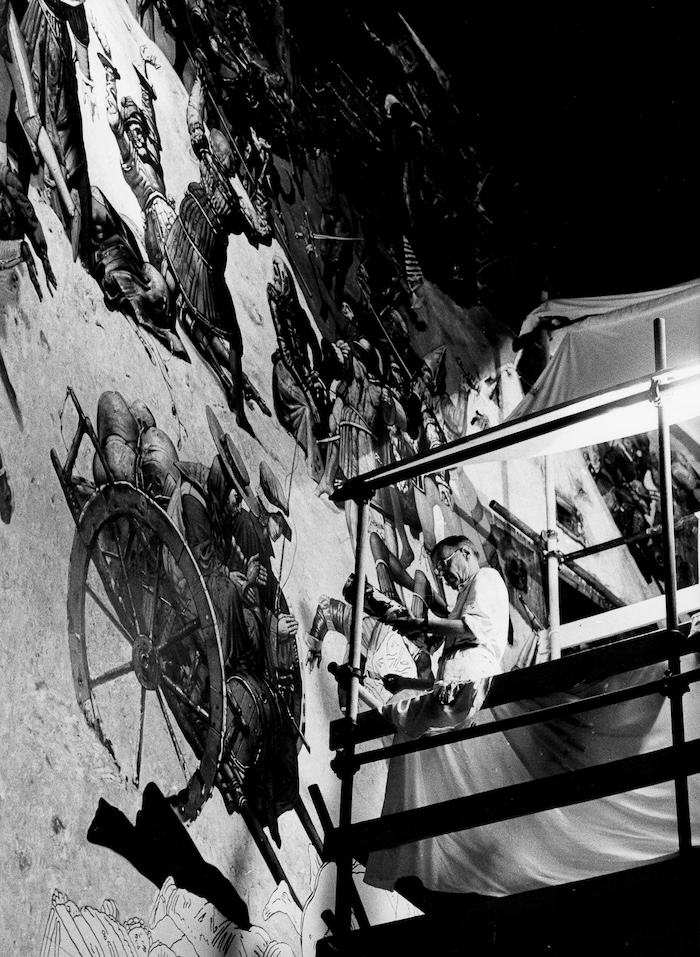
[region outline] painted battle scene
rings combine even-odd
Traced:
[[[570,218],[560,209],[569,166],[554,175],[553,142],[545,128],[527,134],[526,95],[541,96],[543,115],[573,115],[574,81],[538,80],[517,93],[516,22],[500,38],[513,75],[477,39],[480,29],[495,44],[498,27],[481,8],[434,18],[419,4],[302,4],[291,0],[0,0],[0,580],[1,584],[0,939],[9,953],[47,957],[313,957],[317,942],[332,932],[336,868],[323,837],[338,814],[340,786],[328,729],[343,714],[355,602],[358,504],[339,495],[346,482],[497,427],[526,401],[568,323],[546,303],[659,289],[673,302],[699,299],[690,251],[673,235],[662,262],[640,235],[633,200],[595,170],[566,190]],[[360,710],[379,709],[408,737],[436,730],[402,703],[401,690],[430,687],[455,727],[474,720],[492,676],[552,659],[550,555],[560,554],[561,626],[664,595],[660,455],[656,433],[644,432],[541,458],[452,466],[380,489],[369,501],[367,580],[363,599]],[[700,432],[676,427],[671,436],[677,587],[691,591],[699,584]],[[537,740],[538,768],[530,768],[523,739],[500,742],[505,781],[622,745],[593,723]],[[421,909],[393,889],[403,858],[356,863],[357,910],[373,924],[415,916]],[[403,801],[431,804],[431,787],[414,789],[386,762],[363,769],[354,814],[364,821]],[[527,874],[514,859],[498,868],[470,864],[460,871],[469,891],[499,895],[553,882],[548,873]],[[477,671],[462,672],[452,627],[470,601],[484,621]],[[646,205],[647,223],[660,228],[688,178],[683,155],[676,179]],[[605,206],[627,223],[618,240],[585,216]],[[626,724],[629,739],[668,731],[647,712]],[[562,18],[547,23],[548,38],[583,57]],[[564,154],[578,141],[573,119],[558,130]],[[470,758],[476,783],[489,752],[476,741]],[[426,763],[421,772],[439,793],[445,769]],[[526,36],[534,37],[547,17],[537,11]],[[629,195],[643,188],[642,170],[628,182]],[[464,586],[480,581],[479,602]],[[645,7],[645,30],[659,28]]]

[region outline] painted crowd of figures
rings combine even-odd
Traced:
[[[304,451],[320,494],[330,494],[337,484],[373,467],[436,446],[467,428],[467,396],[478,385],[464,373],[460,390],[447,394],[444,348],[420,357],[411,345],[410,329],[422,328],[412,303],[423,276],[406,234],[424,195],[399,162],[405,212],[397,240],[403,259],[396,257],[396,237],[371,235],[367,222],[353,224],[361,233],[353,239],[346,200],[334,187],[334,159],[323,124],[312,130],[295,100],[281,4],[272,1],[254,14],[241,3],[188,0],[180,4],[141,3],[138,12],[148,29],[158,22],[177,40],[176,68],[187,74],[190,91],[185,121],[200,173],[177,205],[169,197],[163,166],[153,76],[159,62],[149,46],[141,47],[142,63],[134,67],[142,101],[119,95],[120,76],[96,13],[90,28],[83,3],[64,0],[7,0],[1,5],[4,124],[1,238],[6,246],[3,265],[23,260],[40,296],[42,292],[26,237],[42,263],[48,290],[56,285],[42,232],[26,191],[31,177],[44,187],[72,242],[75,253],[100,284],[109,307],[125,311],[183,360],[188,357],[180,335],[183,329],[216,371],[239,427],[254,435],[250,409],[271,413],[244,371],[244,344],[225,273],[229,234],[244,234],[252,244],[269,243],[274,234],[288,254],[293,252],[286,221],[294,200],[282,189],[280,171],[287,170],[292,195],[302,196],[312,170],[319,219],[303,254],[311,263],[324,296],[309,299],[321,337],[298,298],[297,283],[307,286],[298,256],[275,257],[267,296],[279,346],[272,356],[271,389],[277,418]],[[384,571],[400,577],[413,558],[405,527],[424,534],[427,548],[434,541],[433,508],[437,503],[460,530],[466,514],[473,526],[481,519],[465,504],[461,516],[447,477],[438,475],[416,499],[412,489],[390,491],[378,504],[386,518],[386,537],[374,547],[381,553],[382,586],[392,592]],[[108,122],[119,148],[123,175],[143,214],[143,247],[104,193],[89,183],[80,101],[95,102],[102,82]],[[406,121],[405,108],[394,95],[387,98],[386,119],[398,157],[418,131]],[[92,34],[97,38],[103,78],[92,77],[87,53]],[[294,147],[285,131],[293,121],[306,130],[303,142]],[[477,415],[470,428],[489,423]],[[13,105],[23,125],[14,123]]]
[[[255,438],[256,416],[273,414],[245,371],[245,353],[257,344],[244,341],[227,275],[230,235],[242,236],[255,247],[278,242],[265,291],[277,345],[270,359],[268,387],[278,422],[293,438],[321,497],[362,472],[435,446],[465,431],[477,383],[464,372],[458,392],[447,393],[445,347],[419,355],[411,344],[411,331],[426,331],[413,305],[424,278],[410,241],[427,185],[406,153],[421,136],[395,95],[387,98],[383,119],[398,160],[393,173],[401,209],[396,236],[380,235],[336,187],[338,155],[331,146],[326,122],[295,102],[302,95],[290,65],[282,5],[276,0],[257,5],[209,0],[139,2],[137,11],[152,41],[167,31],[175,42],[175,65],[188,91],[184,122],[199,172],[178,200],[172,200],[159,126],[174,119],[158,111],[157,72],[165,55],[153,42],[142,44],[129,83],[122,80],[97,8],[79,0],[0,0],[0,284],[27,275],[39,299],[57,289],[50,251],[28,188],[53,207],[75,260],[96,280],[108,308],[129,316],[152,357],[164,348],[177,361],[188,362],[188,342],[201,352],[221,384],[237,427]],[[298,638],[302,636],[274,570],[290,537],[289,497],[263,459],[255,492],[235,437],[207,410],[216,453],[208,462],[181,461],[175,445],[142,403],[126,403],[118,383],[107,383],[97,409],[97,441],[114,480],[132,483],[160,505],[191,550],[214,608],[221,638],[225,695],[233,736],[244,739],[240,682],[262,722],[241,745],[253,755],[246,765],[228,738],[225,745],[242,768],[231,808],[250,809],[249,824],[277,880],[282,873],[261,827],[279,844],[278,815],[300,807],[297,755],[305,736]],[[371,537],[379,589],[370,608],[380,616],[407,588],[423,607],[444,607],[444,594],[429,565],[411,570],[419,548],[431,549],[440,535],[470,528],[483,543],[485,559],[496,560],[486,512],[462,471],[387,491],[375,503],[379,525]],[[103,191],[91,182],[83,124],[96,122],[100,97],[126,183],[142,214],[139,230]],[[179,589],[178,574],[155,554],[134,556],[135,572],[124,566],[114,579],[101,558],[108,593],[129,629],[145,611],[123,616],[134,573],[141,592],[155,567],[155,588]],[[419,648],[371,620],[376,668],[413,673],[426,667]],[[187,696],[195,711],[215,682],[199,665],[203,649],[184,642],[181,662],[163,666],[164,681],[188,674]],[[329,627],[347,634],[351,585],[340,600],[322,597],[306,643],[312,647]],[[14,503],[7,463],[0,450],[0,518],[10,523]],[[206,749],[207,729],[184,721],[196,751]],[[143,694],[158,689],[145,663],[135,666]],[[101,457],[96,454],[91,495],[107,481]],[[187,817],[192,788],[172,797]],[[139,101],[121,92],[122,85],[139,89]],[[348,529],[354,531],[354,506],[346,507]],[[113,548],[127,549],[116,527]],[[487,424],[477,414],[470,428]]]
[[[654,581],[663,588],[664,575],[663,552],[659,540],[647,539],[644,534],[648,529],[660,526],[660,483],[658,450],[655,446],[655,433],[650,433],[626,438],[592,447],[586,451],[589,469],[622,534],[632,541],[630,548],[640,569],[648,582]],[[673,493],[673,514],[676,525],[677,577],[681,588],[695,583],[694,569],[698,567],[697,537],[693,523],[700,499],[700,477],[680,447],[672,449],[671,477]]]

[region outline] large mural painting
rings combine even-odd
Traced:
[[[340,715],[345,693],[325,666],[348,659],[357,507],[335,505],[332,494],[345,480],[498,423],[522,398],[511,316],[488,296],[499,239],[479,199],[480,171],[471,152],[444,149],[456,122],[438,68],[413,37],[350,18],[359,51],[367,50],[366,77],[326,54],[314,65],[304,45],[303,14],[279,0],[0,0],[0,567],[3,759],[0,765],[2,910],[0,937],[9,953],[52,956],[311,957],[333,905],[334,864],[324,859],[321,799],[335,820],[340,785],[330,766],[328,724]],[[363,708],[387,702],[386,674],[428,678],[435,671],[435,650],[393,623],[448,608],[454,599],[428,557],[441,538],[464,534],[506,581],[511,605],[507,668],[537,660],[546,616],[539,552],[503,515],[514,513],[539,533],[545,526],[542,469],[538,462],[469,472],[460,467],[384,490],[370,505],[370,576],[365,594]],[[653,524],[653,467],[637,468],[627,502],[611,491],[631,454],[607,448],[562,457],[557,480],[571,542],[615,537],[614,507],[646,526]],[[609,559],[626,602],[659,584],[654,570],[618,551]],[[359,882],[364,907],[377,922],[414,913],[407,901]],[[377,767],[358,796],[357,815],[379,814],[387,771]],[[686,461],[683,475],[690,509],[698,477]],[[601,599],[588,577],[587,600]]]

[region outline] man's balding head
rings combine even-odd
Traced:
[[[444,538],[434,546],[431,555],[432,561],[438,561],[447,557],[456,550],[461,549],[466,549],[473,555],[478,557],[478,550],[470,538],[464,535],[452,535]]]
[[[465,535],[453,535],[445,538],[438,542],[432,551],[431,558],[437,574],[443,578],[447,585],[454,589],[458,589],[464,586],[476,573],[479,569],[479,554],[475,544]]]

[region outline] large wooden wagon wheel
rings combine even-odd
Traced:
[[[195,559],[168,515],[150,498],[127,482],[108,483],[93,495],[81,513],[71,555],[68,594],[68,626],[71,662],[77,701],[124,775],[138,785],[143,780],[153,780],[165,791],[188,793],[182,808],[187,816],[194,816],[210,794],[222,761],[226,727],[224,665],[221,641],[211,601]]]

